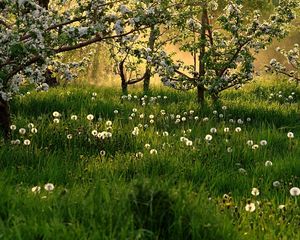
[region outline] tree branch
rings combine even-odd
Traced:
[[[125,33],[117,35],[114,35],[103,37],[99,35],[96,35],[95,37],[88,40],[84,41],[72,46],[63,46],[59,48],[53,50],[56,54],[59,53],[65,52],[78,49],[92,44],[95,43],[105,40],[122,37],[126,36],[134,32],[142,30],[147,28],[149,27],[143,27],[145,28],[138,29],[134,29]]]

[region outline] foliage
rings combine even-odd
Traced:
[[[285,76],[289,77],[290,81],[294,81],[298,84],[300,81],[300,61],[299,57],[300,55],[300,51],[299,44],[295,44],[293,48],[288,51],[279,48],[275,49],[282,54],[287,60],[289,65],[290,65],[290,69],[289,69],[275,59],[271,59],[270,63],[267,67],[266,65],[266,70],[269,72],[285,75]]]

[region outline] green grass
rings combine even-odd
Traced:
[[[281,239],[300,239],[298,230],[300,221],[299,197],[290,196],[290,187],[300,187],[300,149],[299,145],[300,127],[299,104],[300,90],[285,83],[272,85],[260,81],[241,90],[226,91],[222,95],[222,102],[216,105],[209,103],[201,107],[195,105],[194,92],[182,93],[164,89],[155,89],[147,96],[144,107],[140,99],[144,96],[139,92],[133,92],[131,100],[121,98],[120,91],[110,88],[94,88],[90,86],[72,86],[52,89],[47,93],[33,93],[15,99],[12,103],[13,122],[17,127],[11,138],[21,140],[20,145],[1,142],[0,148],[0,238],[5,239]],[[92,130],[112,132],[112,137],[102,140],[92,135]],[[255,204],[255,212],[247,212],[244,207],[250,202]],[[52,114],[55,110],[61,114],[59,123],[54,123]],[[54,184],[54,190],[48,193],[43,186],[49,182]],[[249,139],[260,146],[256,150],[246,144]],[[34,135],[27,126],[32,122],[38,130]],[[277,96],[280,91],[286,98],[294,92],[292,101]],[[250,195],[253,187],[259,188],[259,196]],[[40,192],[34,194],[31,189],[35,186],[41,186]],[[175,124],[177,114],[187,119]],[[181,137],[191,140],[193,146],[187,146]],[[139,127],[139,133],[136,137],[132,133],[134,127]],[[289,140],[286,134],[291,131],[296,137]],[[18,132],[23,126],[27,131],[24,136]],[[209,143],[204,139],[207,134],[213,135]],[[108,130],[106,124],[108,120],[112,121],[112,128]],[[86,116],[93,113],[95,119],[88,121]],[[28,147],[22,143],[25,139],[32,141]],[[78,121],[70,120],[73,114],[78,115]],[[261,140],[267,140],[267,146],[259,145]],[[267,160],[272,161],[273,166],[265,167]],[[209,133],[211,128],[217,128],[216,134]],[[150,123],[149,115],[154,115],[154,123]],[[273,186],[274,181],[280,181],[278,188]],[[223,132],[224,127],[231,129],[228,133]],[[236,127],[240,127],[242,132],[235,132]],[[278,97],[269,98],[271,92]],[[67,139],[68,134],[72,134],[72,139]],[[151,154],[153,148],[158,154]],[[278,209],[284,203],[285,209]],[[227,110],[221,109],[226,104]]]

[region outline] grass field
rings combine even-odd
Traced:
[[[195,103],[194,93],[182,93],[164,89],[154,89],[147,97],[136,91],[122,99],[119,90],[108,88],[94,88],[90,86],[71,86],[38,93],[32,92],[14,100],[11,107],[13,115],[13,143],[0,143],[0,239],[194,239],[300,239],[300,197],[297,190],[290,192],[293,187],[300,187],[300,149],[299,145],[300,127],[300,89],[285,82],[269,82],[258,81],[241,90],[231,90],[223,94],[219,105],[208,104],[199,108]]]

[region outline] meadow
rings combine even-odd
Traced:
[[[12,101],[12,141],[8,143],[2,141],[0,147],[0,239],[200,239],[300,239],[300,211],[299,207],[300,167],[300,89],[282,79],[266,79],[262,78],[242,89],[225,91],[217,105],[209,101],[200,107],[196,104],[194,92],[181,92],[157,87],[145,96],[137,88],[126,96],[121,96],[119,89],[80,85],[53,88],[46,92],[28,92],[27,88],[22,89],[23,94]]]

